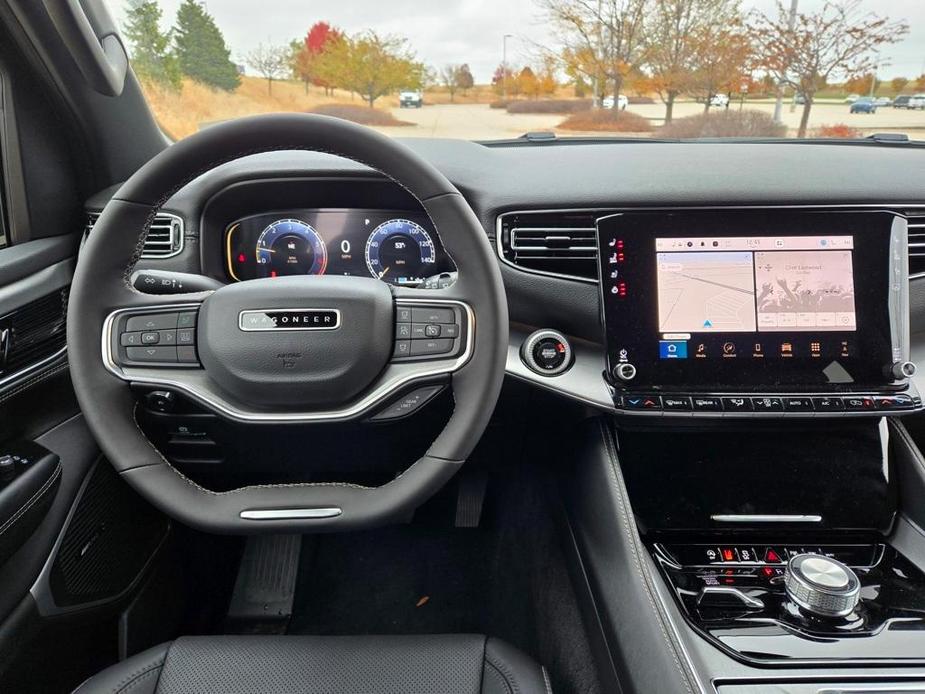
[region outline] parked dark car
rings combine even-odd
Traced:
[[[892,104],[893,108],[903,109],[907,109],[911,108],[910,101],[912,97],[909,95],[901,95],[896,97]]]

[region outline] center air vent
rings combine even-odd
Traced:
[[[564,211],[548,212],[521,212],[507,213],[498,217],[498,247],[503,260],[528,271],[596,282],[598,277],[596,232],[595,219],[606,214],[607,210]]]
[[[925,275],[925,211],[919,210],[914,211],[908,211],[905,213],[908,219],[909,273],[911,277],[921,276]]]
[[[183,220],[179,217],[166,213],[158,213],[152,223],[144,244],[141,258],[146,259],[167,258],[178,254],[183,249]],[[88,236],[100,215],[98,212],[88,212],[87,221],[84,237]]]

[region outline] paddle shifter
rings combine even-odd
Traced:
[[[812,615],[832,618],[847,617],[859,603],[860,581],[852,569],[839,561],[816,554],[799,554],[790,558],[785,572],[785,586],[788,597],[801,608]]]

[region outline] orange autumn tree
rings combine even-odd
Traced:
[[[860,11],[859,0],[839,0],[827,2],[815,13],[797,13],[792,29],[788,20],[789,10],[778,0],[776,12],[770,15],[759,12],[752,13],[750,31],[762,68],[774,76],[779,83],[791,86],[805,97],[798,133],[798,137],[805,138],[815,94],[831,79],[846,81],[874,70],[876,61],[876,52],[880,47],[899,42],[910,30],[907,23]]]
[[[694,67],[691,78],[692,86],[690,92],[705,102],[704,112],[708,112],[711,105],[711,97],[717,94],[725,94],[739,92],[743,83],[749,83],[751,79],[753,49],[752,44],[742,22],[731,18],[727,23],[719,25],[714,24],[702,28],[695,34]]]
[[[622,93],[625,79],[644,62],[646,47],[644,32],[645,13],[649,7],[649,0],[598,0],[594,3],[587,0],[536,0],[558,38],[561,51],[560,56],[568,75],[585,75],[594,86],[596,99],[611,94],[616,98]]]
[[[665,123],[672,122],[674,103],[678,96],[696,88],[697,71],[707,54],[703,43],[705,34],[715,28],[740,23],[741,19],[738,0],[654,0],[651,10],[647,13],[645,22],[646,50],[646,63],[652,77],[650,84],[665,104]]]

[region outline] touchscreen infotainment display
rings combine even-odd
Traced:
[[[804,237],[710,238],[656,238],[655,243],[657,265],[659,332],[726,332],[821,331],[856,330],[852,256],[853,238],[849,236],[808,236]]]
[[[599,221],[602,288],[610,366],[631,362],[638,376],[627,387],[655,387],[753,389],[843,387],[882,385],[889,381],[883,367],[892,361],[891,325],[888,307],[893,216],[885,213],[745,212],[732,213],[696,212],[639,212],[613,216]]]

